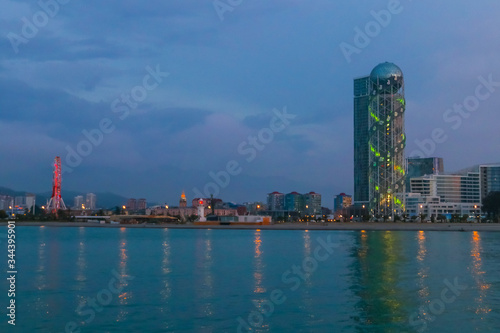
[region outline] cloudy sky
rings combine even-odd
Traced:
[[[199,192],[214,192],[224,200],[238,202],[264,200],[268,192],[315,191],[323,194],[323,205],[332,207],[334,194],[353,191],[353,78],[369,74],[378,63],[389,61],[401,67],[405,76],[407,107],[406,120],[407,154],[421,154],[444,157],[447,172],[481,163],[500,161],[500,64],[499,60],[500,3],[494,0],[472,1],[411,1],[241,0],[99,1],[55,0],[46,0],[45,12],[36,0],[22,1],[0,0],[0,17],[2,36],[0,43],[0,185],[19,190],[40,192],[50,190],[53,157],[61,156],[64,167],[63,185],[65,189],[86,192],[109,191],[129,197],[144,197],[151,201],[175,203],[184,189],[190,201]],[[219,186],[209,175],[219,174]],[[224,174],[228,167],[233,175]]]

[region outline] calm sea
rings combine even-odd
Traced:
[[[500,233],[462,232],[316,231],[238,230],[17,227],[16,327],[8,326],[6,313],[8,284],[4,278],[0,285],[3,314],[0,332],[304,332],[500,332]],[[0,245],[5,268],[7,263],[6,239],[2,238]]]

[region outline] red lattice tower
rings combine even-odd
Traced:
[[[47,210],[51,211],[53,213],[57,216],[58,210],[63,209],[67,209],[61,196],[61,173],[62,175],[61,168],[61,160],[59,156],[56,156],[54,161],[53,182],[52,196],[47,206]]]

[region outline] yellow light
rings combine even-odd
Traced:
[[[165,208],[168,209],[170,207],[167,205],[165,205]]]
[[[123,204],[122,209],[126,209],[126,206],[124,205]]]

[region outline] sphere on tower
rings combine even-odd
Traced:
[[[375,85],[377,89],[385,89],[389,87],[393,87],[395,91],[399,90],[403,83],[403,72],[398,66],[393,63],[385,62],[378,65],[371,71],[370,78]]]

